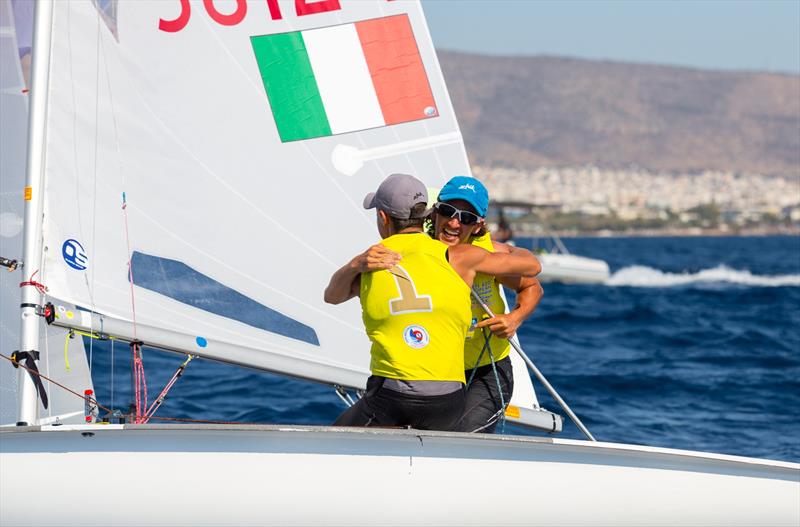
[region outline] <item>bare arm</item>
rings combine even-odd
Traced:
[[[505,286],[517,290],[517,303],[510,313],[504,314],[497,314],[492,318],[484,320],[477,324],[477,328],[488,327],[498,338],[509,338],[513,336],[521,324],[531,315],[538,305],[543,295],[543,288],[537,279],[525,277],[502,277],[497,280]]]
[[[535,309],[539,302],[543,293],[541,286],[536,278],[521,276],[527,273],[538,273],[541,268],[537,258],[529,251],[493,241],[494,254],[470,245],[462,245],[457,249],[451,248],[450,257],[451,263],[470,287],[476,271],[494,275],[503,285],[517,291],[517,304],[511,312],[498,314],[494,317],[480,322],[477,327],[489,327],[491,331],[499,337],[506,338],[513,336],[519,326]]]
[[[491,253],[482,248],[466,244],[461,244],[448,248],[448,259],[453,268],[471,288],[476,273],[480,272],[498,277],[509,276],[527,276],[534,277],[540,272],[541,267],[537,258],[529,251],[522,249],[508,253],[499,252]]]
[[[376,244],[367,249],[364,253],[359,254],[333,274],[324,294],[325,303],[339,304],[359,295],[361,273],[393,268],[401,259],[399,254],[387,248],[380,244]]]
[[[529,250],[518,248],[514,248],[513,252],[505,253],[498,252],[492,253],[488,253],[476,264],[475,271],[480,272],[498,277],[518,275],[528,277],[535,277],[541,270],[541,266],[539,261]]]

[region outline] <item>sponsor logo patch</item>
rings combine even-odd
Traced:
[[[62,246],[62,255],[67,265],[76,270],[84,270],[87,268],[88,258],[81,244],[77,240],[71,239],[67,239]]]
[[[423,348],[429,344],[429,336],[427,331],[422,326],[416,325],[410,325],[405,328],[403,332],[403,337],[406,344],[413,348],[418,349]]]

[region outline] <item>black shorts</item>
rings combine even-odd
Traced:
[[[408,394],[388,389],[383,387],[384,377],[372,376],[367,381],[367,389],[363,397],[347,410],[334,422],[334,426],[406,426],[423,430],[453,430],[456,423],[463,414],[465,397],[463,388],[445,395],[425,396]]]
[[[455,427],[455,431],[491,433],[495,430],[497,423],[503,415],[503,409],[498,388],[498,379],[503,395],[502,401],[507,405],[510,400],[513,389],[513,379],[512,366],[510,356],[495,363],[497,374],[497,379],[491,364],[479,367],[467,388],[464,414]],[[472,370],[467,370],[465,374],[468,381],[472,374]]]

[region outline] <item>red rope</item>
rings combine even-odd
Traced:
[[[137,331],[133,273],[132,256],[130,248],[130,241],[128,225],[126,194],[123,191],[122,198],[123,202],[122,207],[124,219],[125,233],[128,257],[129,278],[134,341],[131,346],[133,357],[133,370],[135,398],[135,423],[141,423],[146,422],[147,408],[147,387],[140,345],[137,338]]]
[[[24,281],[19,284],[20,287],[30,286],[34,286],[40,294],[45,294],[48,288],[42,283],[38,282],[34,280],[34,276],[40,271],[36,270],[31,276],[28,281]]]

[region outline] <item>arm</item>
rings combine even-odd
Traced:
[[[476,327],[488,327],[498,338],[509,338],[513,336],[520,325],[528,318],[538,305],[543,294],[543,290],[538,280],[534,278],[519,276],[499,276],[496,280],[507,288],[515,290],[517,294],[517,304],[510,313],[497,314],[492,318],[481,321]],[[494,253],[513,254],[519,256],[528,257],[531,252],[504,243],[493,242]]]
[[[541,270],[541,266],[537,258],[529,250],[518,248],[514,248],[513,252],[503,253],[499,252],[489,253],[486,250],[482,258],[477,263],[475,270],[480,272],[498,277],[517,275],[528,277],[535,277]]]
[[[372,246],[363,253],[356,256],[333,274],[324,294],[325,303],[339,304],[359,295],[360,277],[361,273],[385,269],[390,269],[400,261],[400,255],[380,244]]]
[[[477,328],[488,327],[498,338],[510,338],[515,334],[519,326],[531,315],[538,305],[543,295],[543,288],[537,279],[524,277],[504,277],[497,280],[504,285],[517,291],[517,303],[511,312],[504,314],[497,314],[492,318],[484,320],[477,324]]]

